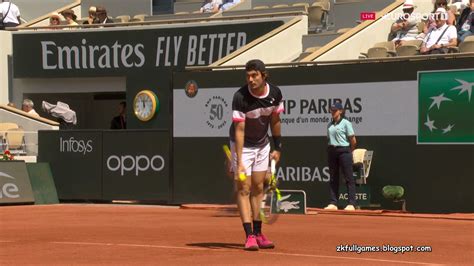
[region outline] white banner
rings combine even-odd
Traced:
[[[338,84],[308,85],[280,86],[285,104],[285,112],[281,114],[283,136],[326,136],[326,128],[331,118],[329,107],[333,101],[341,101],[346,110],[346,116],[352,123],[357,136],[397,136],[416,135],[417,125],[417,81],[401,81],[396,82],[362,83]],[[228,136],[231,123],[233,94],[239,88],[200,89],[194,97],[187,96],[184,90],[174,90],[174,137],[224,137]]]

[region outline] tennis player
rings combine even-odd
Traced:
[[[284,111],[281,92],[279,88],[267,82],[268,76],[264,62],[257,60],[252,60],[246,63],[246,78],[247,84],[238,90],[234,95],[232,104],[233,114],[233,121],[230,131],[232,162],[235,184],[237,191],[237,203],[246,236],[245,250],[257,250],[261,248],[274,248],[274,244],[262,234],[262,222],[259,217],[260,205],[263,195],[264,182],[269,165],[270,157],[278,162],[281,154],[281,124],[279,114]],[[270,154],[270,142],[268,134],[269,126],[272,133],[275,150]],[[245,180],[240,179],[241,173],[245,173]]]

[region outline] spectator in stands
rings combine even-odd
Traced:
[[[94,22],[94,24],[102,24],[115,23],[109,18],[108,17],[107,12],[105,8],[101,7],[97,7],[96,10],[96,19]]]
[[[469,0],[452,0],[451,3],[452,6],[456,6],[457,9],[461,14],[464,9],[469,7]],[[456,13],[455,15],[457,15]]]
[[[474,35],[474,0],[470,0],[470,6],[466,7],[463,11],[459,18],[457,25],[458,35],[459,42],[463,42],[465,38],[469,36]]]
[[[201,13],[213,13],[218,12],[219,8],[222,3],[222,0],[205,0],[200,10]]]
[[[31,115],[38,116],[40,115],[35,111],[34,106],[34,104],[32,100],[30,99],[24,99],[22,105],[22,109],[25,113],[26,112]]]
[[[83,22],[83,24],[94,24],[94,22],[96,19],[96,8],[95,6],[91,6],[89,9],[88,13],[88,17],[86,21]]]
[[[111,122],[111,129],[125,129],[127,128],[126,123],[126,103],[127,102],[123,101],[119,103],[119,115],[113,118]]]
[[[392,24],[391,29],[391,34],[395,36],[392,40],[395,44],[396,47],[402,45],[404,41],[411,40],[415,40],[418,34],[418,29],[417,24],[418,22],[414,16],[412,16],[415,7],[412,0],[405,0],[405,3],[403,5],[403,10],[404,14],[394,23]]]
[[[66,9],[68,10],[64,10],[61,14],[64,18],[66,21],[67,25],[78,25],[78,23],[76,21],[77,17],[72,9]]]
[[[21,24],[20,11],[18,7],[10,1],[8,0],[1,0],[0,7],[0,30],[2,30],[6,27],[15,27]]]
[[[220,11],[225,11],[229,9],[233,6],[241,2],[239,1],[241,0],[223,0],[223,3],[220,5],[219,10]]]
[[[424,28],[423,32],[426,34],[436,27],[436,22],[434,18],[433,18],[436,12],[439,8],[443,8],[448,14],[447,24],[450,25],[454,25],[455,21],[455,16],[448,6],[448,4],[447,0],[436,0],[434,4],[434,9],[431,15],[428,19],[427,24],[426,22]]]
[[[434,14],[434,18],[436,23],[436,27],[431,30],[424,39],[420,49],[421,54],[444,54],[448,53],[450,47],[455,47],[457,44],[457,33],[455,27],[446,23],[449,17],[448,12],[443,8],[439,8]]]
[[[60,17],[58,13],[55,12],[51,14],[49,20],[49,26],[60,26]],[[53,30],[59,30],[62,28],[53,28]]]

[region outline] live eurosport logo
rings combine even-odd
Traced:
[[[18,184],[12,183],[15,182],[16,178],[11,175],[7,173],[3,172],[0,171],[0,199],[5,199],[3,198],[11,199],[15,199],[20,197],[19,189],[17,185]]]

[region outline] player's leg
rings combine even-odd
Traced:
[[[258,245],[255,237],[252,230],[252,219],[250,199],[251,175],[251,170],[254,156],[254,152],[250,149],[244,147],[242,153],[242,162],[245,166],[247,178],[244,182],[239,179],[239,174],[237,170],[237,160],[235,152],[235,145],[231,143],[232,158],[233,164],[234,180],[236,191],[237,204],[239,211],[244,230],[246,235],[245,250],[258,250]]]
[[[274,244],[269,240],[262,234],[262,222],[260,218],[260,213],[261,203],[263,198],[264,192],[264,183],[267,176],[270,150],[270,145],[268,145],[263,148],[259,149],[257,156],[252,169],[251,200],[253,219],[253,231],[256,236],[259,248],[274,248]]]
[[[337,206],[339,189],[339,166],[338,153],[337,148],[332,147],[328,147],[328,161],[330,176],[330,204],[324,209],[333,210],[337,210]]]
[[[345,178],[348,194],[348,197],[349,203],[346,207],[345,210],[355,210],[356,203],[355,190],[355,180],[353,176],[353,161],[352,154],[349,148],[347,148],[347,151],[341,152],[339,155],[339,160],[343,174]]]

